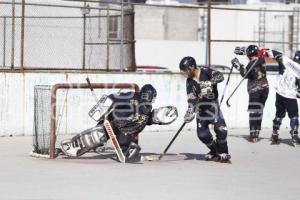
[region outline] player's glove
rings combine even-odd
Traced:
[[[235,58],[231,60],[231,63],[233,67],[235,67],[239,72],[243,66],[243,64],[241,64],[237,58]]]
[[[188,108],[188,110],[187,110],[185,115],[184,118],[184,122],[187,123],[191,122],[194,118],[195,116],[194,109],[192,108]]]
[[[209,81],[200,81],[199,84],[201,89],[209,87],[213,86],[211,85],[213,84]]]
[[[210,81],[200,81],[199,84],[201,91],[199,95],[199,98],[203,98],[204,97],[209,99],[213,99],[214,97],[214,95],[212,87],[212,82]]]

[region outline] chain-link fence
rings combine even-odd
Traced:
[[[182,57],[187,55],[194,56],[199,63],[205,63],[229,65],[232,58],[234,56],[233,51],[236,46],[247,46],[250,44],[255,44],[262,47],[279,50],[288,56],[292,56],[299,47],[299,4],[286,5],[282,4],[264,5],[250,5],[213,5],[209,8],[208,6],[172,6],[150,5],[135,5],[136,14],[135,18],[136,36],[137,41],[140,39],[160,40],[169,41],[168,45],[172,46],[171,41],[181,41],[176,43],[178,48],[170,48],[172,58],[178,61],[171,64],[177,66],[179,61]],[[184,50],[180,52],[179,48]],[[151,32],[149,31],[151,26]]]
[[[0,69],[69,69],[115,71],[134,71],[136,66],[136,55],[139,63],[145,63],[159,66],[161,60],[170,60],[169,65],[173,66],[178,65],[178,60],[187,55],[195,56],[199,63],[226,64],[231,59],[234,46],[244,46],[252,44],[279,50],[287,55],[292,56],[299,46],[299,4],[286,5],[279,10],[274,6],[255,5],[250,7],[246,5],[212,5],[209,10],[207,6],[173,6],[124,3],[117,2],[113,3],[83,1],[71,6],[67,5],[25,4],[24,24],[22,20],[22,4],[0,2],[2,16],[0,16]],[[136,41],[141,43],[136,46]]]
[[[61,6],[37,4],[25,4],[24,8],[25,12],[24,19],[24,23],[22,23],[22,3],[8,4],[0,3],[3,9],[11,10],[11,13],[6,13],[6,16],[0,16],[0,43],[1,47],[0,54],[0,60],[2,68],[25,69],[88,69],[109,71],[116,70],[126,70],[131,71],[135,69],[133,27],[133,11],[132,6],[115,4],[103,4],[91,3],[88,5],[82,1],[82,6]],[[22,35],[22,27],[25,33]]]

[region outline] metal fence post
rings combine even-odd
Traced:
[[[3,20],[3,67],[5,67],[6,63],[6,17],[4,17]]]
[[[15,0],[13,0],[12,3],[12,28],[11,33],[12,31],[11,38],[11,69],[15,68],[14,67],[14,59],[15,43]]]
[[[21,61],[20,66],[23,71],[24,67],[24,31],[25,15],[25,0],[22,0],[22,12],[21,27],[21,47],[20,51],[21,49],[20,57]]]

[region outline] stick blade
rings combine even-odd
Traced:
[[[226,102],[227,107],[231,107],[231,105],[229,103],[229,98]]]
[[[160,154],[160,156],[158,158],[159,162],[161,160],[164,155],[165,154]]]

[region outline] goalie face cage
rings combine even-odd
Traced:
[[[34,127],[33,144],[34,148],[33,153],[41,155],[49,155],[50,159],[54,159],[56,156],[56,148],[55,148],[57,137],[57,91],[61,89],[90,89],[88,84],[67,83],[65,84],[57,84],[53,86],[46,85],[40,86],[42,85],[35,86],[34,91]],[[91,86],[95,89],[130,89],[136,92],[140,90],[137,84],[133,83],[92,83]]]

